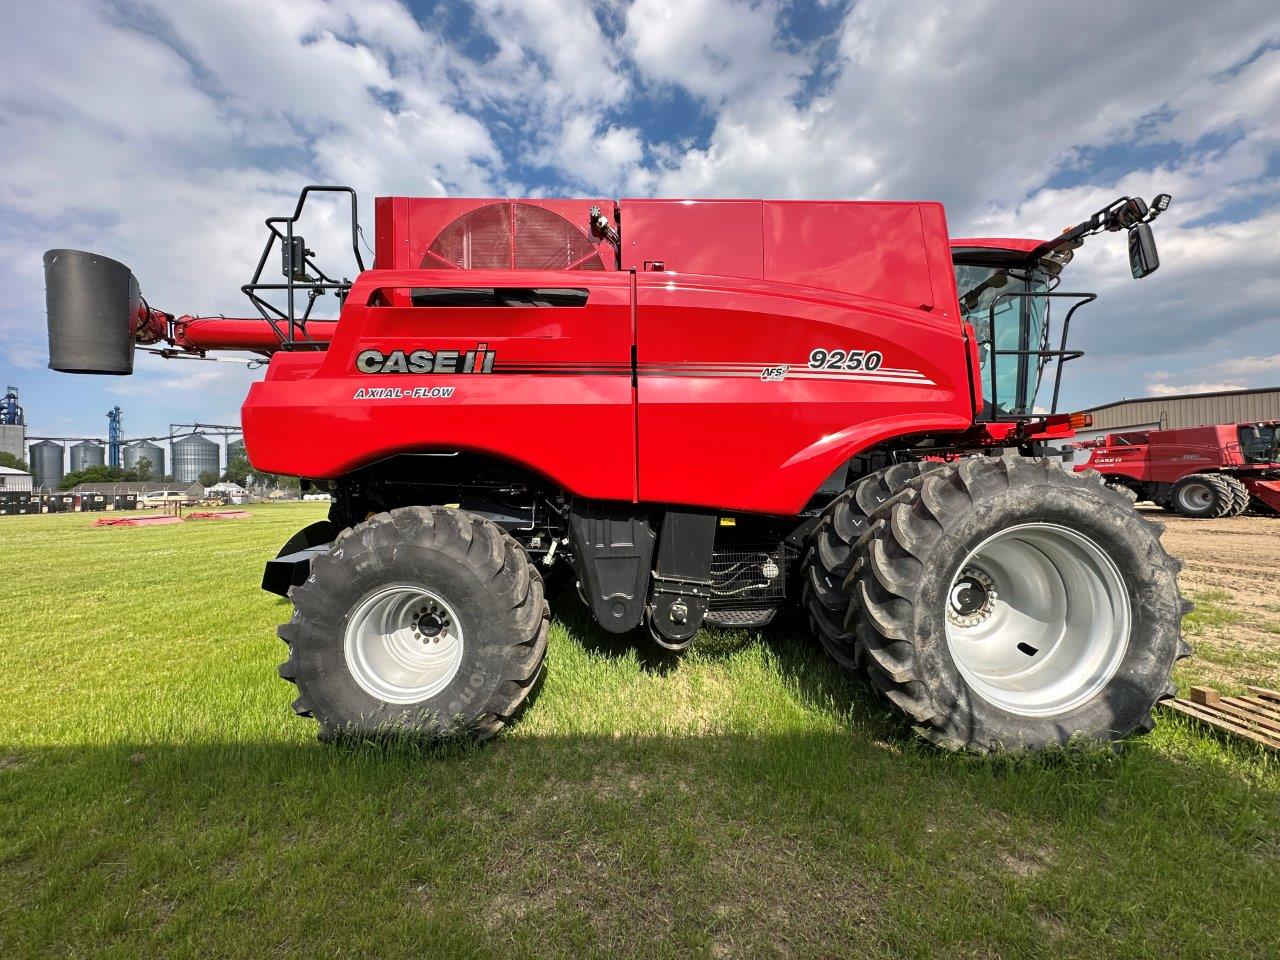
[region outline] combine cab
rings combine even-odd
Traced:
[[[1076,471],[1097,471],[1110,483],[1133,491],[1138,500],[1151,501],[1189,518],[1217,518],[1240,515],[1252,507],[1270,513],[1280,513],[1280,420],[1255,423],[1214,425],[1168,430],[1149,430],[1110,434],[1093,443],[1079,445],[1091,450],[1089,461],[1076,467]]]
[[[788,201],[378,199],[375,266],[361,262],[354,190],[306,187],[292,216],[269,219],[269,240],[246,290],[258,319],[179,316],[149,306],[127,267],[98,255],[66,250],[46,253],[51,367],[74,373],[129,373],[135,343],[169,356],[235,349],[270,357],[265,379],[253,385],[242,411],[247,453],[257,470],[298,476],[333,499],[329,518],[300,531],[268,565],[263,586],[292,600],[295,615],[278,630],[290,652],[280,674],[297,688],[296,713],[316,719],[322,736],[382,733],[490,737],[525,706],[542,671],[550,617],[541,573],[560,564],[572,570],[581,600],[606,632],[645,632],[665,650],[684,650],[704,625],[764,626],[784,603],[801,605],[819,642],[844,669],[861,674],[926,737],[948,748],[1033,750],[1083,738],[1106,741],[1147,729],[1177,657],[1185,656],[1175,564],[1125,494],[1040,456],[1045,442],[1071,436],[1076,419],[1054,412],[1072,315],[1094,295],[1059,290],[1060,273],[1084,238],[1103,231],[1126,231],[1135,278],[1158,267],[1150,223],[1169,203],[1123,197],[1052,240],[951,240],[940,204]],[[322,190],[350,202],[354,282],[322,268],[297,232],[307,199]],[[320,320],[312,308],[326,295],[340,300],[338,320]],[[1049,414],[1035,413],[1037,393],[1052,370]]]

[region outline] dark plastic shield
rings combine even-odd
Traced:
[[[132,322],[139,310],[140,296],[138,283],[127,266],[104,256],[78,250],[54,249],[44,254],[49,345],[49,367],[60,372],[125,375],[132,373],[134,345]]]

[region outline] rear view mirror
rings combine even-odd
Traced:
[[[139,312],[141,301],[138,283],[127,266],[104,256],[78,250],[56,249],[45,252],[44,264],[49,342],[49,367],[60,372],[124,375],[132,373],[134,348],[133,323]]]
[[[1148,214],[1148,205],[1140,198],[1134,197],[1126,200],[1114,213],[1117,226],[1121,228],[1130,228],[1144,221]]]
[[[1159,267],[1159,258],[1152,229],[1149,223],[1139,223],[1128,228],[1128,245],[1132,276],[1137,279],[1150,275]]]

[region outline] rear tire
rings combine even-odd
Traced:
[[[295,713],[317,719],[322,741],[345,733],[359,736],[408,733],[435,740],[462,736],[483,740],[496,734],[523,707],[542,669],[550,617],[540,577],[520,546],[490,521],[455,509],[436,507],[407,507],[376,515],[339,534],[330,551],[314,560],[308,580],[288,593],[296,608],[292,620],[277,630],[290,652],[279,673],[298,687]]]
[[[1170,493],[1170,504],[1173,510],[1183,516],[1201,519],[1217,519],[1228,515],[1234,506],[1235,500],[1226,477],[1218,474],[1193,474],[1181,479],[1174,484]]]
[[[1160,546],[1158,525],[1142,520],[1125,496],[1107,488],[1096,473],[1071,474],[1044,460],[972,457],[918,479],[870,517],[871,528],[848,582],[851,600],[847,623],[856,630],[872,682],[930,741],[953,750],[1038,749],[1066,744],[1074,738],[1106,742],[1151,729],[1154,704],[1176,692],[1170,678],[1175,661],[1191,652],[1181,638],[1180,621],[1191,605],[1182,603],[1177,582],[1178,563]]]
[[[833,660],[847,672],[856,673],[860,670],[861,656],[854,633],[846,629],[844,621],[848,605],[842,586],[854,563],[856,543],[870,528],[866,517],[920,475],[943,466],[936,462],[907,462],[877,471],[858,479],[828,506],[811,535],[802,573],[803,579],[802,601],[808,614],[811,629]]]

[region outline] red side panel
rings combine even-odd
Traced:
[[[658,262],[669,272],[765,280],[820,288],[957,317],[955,282],[943,208],[937,203],[837,201],[678,200],[623,200],[620,204],[623,243],[622,268],[642,271]]]
[[[247,451],[256,469],[314,478],[336,478],[362,466],[402,453],[457,449],[491,454],[522,464],[581,496],[630,501],[636,496],[635,434],[631,374],[632,312],[629,274],[615,272],[376,271],[365,272],[352,288],[334,339],[322,356],[276,353],[267,380],[253,385],[241,412]],[[369,306],[370,301],[405,303],[408,297],[374,297],[379,289],[449,286],[587,288],[590,296],[582,307],[445,307]],[[355,366],[360,351],[472,351],[482,344],[495,355],[491,373],[359,373]]]
[[[1099,447],[1092,450],[1088,461],[1077,465],[1073,468],[1077,473],[1092,469],[1107,475],[1124,476],[1136,480],[1147,481],[1152,479],[1148,454],[1148,448],[1144,445],[1120,445]]]
[[[850,293],[907,307],[929,309],[941,307],[955,315],[954,279],[950,302],[946,301],[946,281],[939,276],[936,290],[921,208],[929,205],[909,203],[766,201],[764,205],[765,278]],[[940,236],[939,264],[950,276],[952,269],[944,228]]]
[[[763,281],[642,273],[638,275],[638,395],[640,499],[778,514],[796,514],[826,477],[849,456],[886,439],[911,433],[958,431],[969,427],[972,417],[963,335],[958,323],[925,312],[861,298]]]
[[[381,269],[404,268],[408,266],[409,251],[408,211],[410,200],[403,197],[377,197],[375,201],[375,265]]]
[[[665,270],[688,274],[700,274],[759,279],[764,276],[763,219],[764,202],[757,200],[641,200],[623,199],[620,203],[623,242],[622,268],[643,271],[660,262]]]

